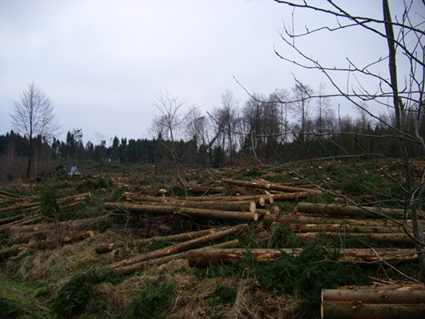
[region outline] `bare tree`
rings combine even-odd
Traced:
[[[152,128],[162,135],[162,138],[166,137],[171,143],[171,147],[164,143],[163,144],[171,153],[175,167],[178,181],[181,185],[184,191],[185,197],[187,197],[187,188],[185,182],[181,176],[179,167],[180,163],[180,159],[176,147],[176,140],[179,133],[182,128],[182,125],[188,115],[196,109],[192,108],[186,116],[181,112],[183,107],[190,98],[181,98],[178,96],[174,96],[165,89],[165,92],[161,91],[157,94],[154,94],[154,98],[153,105],[161,112],[161,116],[155,116]]]
[[[404,177],[401,182],[388,174],[384,174],[389,189],[375,188],[385,199],[378,203],[382,206],[396,207],[404,209],[404,217],[412,219],[413,235],[405,229],[414,242],[418,255],[422,279],[425,283],[425,238],[418,219],[424,200],[425,176],[424,172],[415,178],[411,173],[411,159],[409,149],[410,145],[420,146],[424,155],[425,143],[418,130],[423,113],[425,88],[425,37],[423,13],[425,8],[425,1],[403,1],[403,11],[398,13],[394,22],[390,10],[388,0],[382,0],[382,18],[370,16],[353,15],[335,1],[329,0],[323,7],[315,2],[306,0],[293,1],[275,0],[277,2],[289,6],[295,10],[301,9],[320,14],[329,15],[335,19],[327,19],[329,24],[312,29],[307,26],[302,33],[295,33],[293,28],[289,27],[281,34],[283,41],[299,55],[299,60],[289,59],[276,51],[277,55],[284,61],[306,69],[318,70],[324,74],[335,91],[334,97],[343,97],[379,123],[378,127],[383,127],[393,134],[381,138],[397,139],[398,155],[402,160],[392,159],[404,169]],[[358,66],[353,59],[346,57],[350,66],[329,66],[314,58],[297,44],[296,38],[316,36],[322,32],[344,31],[355,28],[361,28],[376,37],[375,41],[388,45],[385,55]],[[365,107],[365,102],[391,110],[394,121],[388,121]],[[335,73],[343,72],[356,79],[357,87],[350,86],[339,82]],[[408,110],[412,110],[415,114],[414,133],[405,126]],[[394,196],[389,188],[391,184],[402,191],[402,196]],[[364,155],[368,157],[373,165],[380,169],[373,156],[364,150]],[[371,185],[352,180],[368,190]],[[335,195],[340,196],[328,185],[326,190]],[[394,219],[394,221],[405,227],[406,222]],[[345,197],[351,204],[359,205],[351,199]],[[384,214],[378,212],[379,215],[392,219]],[[348,133],[356,137],[360,133]],[[387,73],[382,69],[386,63]],[[399,82],[404,84],[399,89]],[[399,76],[400,69],[404,73]]]
[[[311,104],[313,93],[313,89],[308,85],[302,83],[296,80],[296,85],[292,88],[293,94],[293,111],[298,115],[299,119],[299,124],[300,128],[298,138],[301,142],[305,142],[306,135],[308,132],[308,122],[310,118],[310,110],[312,107],[312,102]]]
[[[54,133],[58,128],[56,117],[53,111],[54,109],[52,102],[34,83],[31,83],[26,91],[25,89],[20,96],[20,100],[14,103],[14,109],[13,114],[10,114],[13,127],[20,133],[27,137],[28,141],[28,160],[26,176],[30,178],[31,165],[39,144],[34,140],[38,137],[42,140],[48,140],[53,137]]]

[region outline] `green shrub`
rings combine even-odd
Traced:
[[[43,189],[41,194],[40,203],[40,210],[41,214],[49,218],[52,218],[58,220],[63,220],[62,211],[60,205],[59,205],[57,200],[58,198],[56,189],[52,187],[48,187]]]
[[[69,317],[75,314],[83,308],[92,292],[92,286],[104,282],[110,282],[114,284],[122,282],[122,277],[116,270],[95,269],[85,274],[75,276],[59,290],[58,294],[54,302],[53,309],[58,315],[65,317]]]
[[[284,253],[277,256],[274,262],[266,265],[260,265],[256,259],[248,256],[242,260],[240,266],[245,267],[249,264],[256,273],[257,278],[261,285],[267,289],[282,293],[294,295],[298,296],[303,299],[303,309],[306,313],[311,314],[317,313],[320,308],[321,294],[321,289],[333,289],[339,286],[350,284],[351,285],[364,285],[369,283],[369,279],[365,273],[358,265],[352,264],[345,264],[338,262],[339,252],[338,250],[325,247],[320,239],[311,242],[305,246],[302,252],[299,256],[295,256]]]
[[[172,294],[175,289],[175,283],[168,283],[165,279],[161,285],[149,283],[148,281],[146,290],[141,292],[139,298],[134,300],[130,308],[130,319],[143,319],[147,318],[152,319],[158,319],[162,318],[162,313],[165,309],[172,301]]]

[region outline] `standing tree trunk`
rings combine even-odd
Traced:
[[[418,257],[422,279],[425,284],[425,256],[422,251],[424,247],[423,242],[424,238],[420,231],[419,226],[417,210],[417,204],[413,205],[410,205],[411,201],[409,199],[412,190],[411,169],[407,147],[407,141],[401,135],[405,130],[403,122],[404,106],[399,96],[396,57],[395,39],[389,6],[388,0],[383,0],[383,12],[385,23],[385,28],[387,39],[389,54],[389,67],[391,86],[393,93],[393,100],[396,122],[396,126],[398,137],[397,139],[400,151],[402,155],[404,166],[404,174],[407,192],[404,194],[406,205],[411,207],[410,212],[412,217],[413,231],[413,235],[416,240],[415,243],[415,247],[418,253]]]

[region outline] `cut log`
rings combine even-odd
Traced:
[[[413,249],[405,249],[383,250],[376,251],[372,249],[341,249],[339,259],[341,262],[350,263],[358,261],[358,260],[366,262],[377,262],[381,261],[390,262],[397,262],[409,260],[417,260],[417,255]],[[191,267],[205,267],[211,264],[224,263],[233,263],[245,257],[248,252],[246,249],[239,249],[211,249],[200,251],[190,251],[185,254]],[[282,252],[296,256],[302,252],[302,248],[288,249],[263,249],[253,249],[249,250],[249,254],[253,255],[261,263],[274,261],[276,256],[280,255]]]
[[[8,224],[8,223],[18,220],[22,219],[28,215],[26,214],[20,214],[22,215],[18,215],[6,218],[0,219],[0,225]]]
[[[304,241],[308,241],[316,238],[320,236],[320,234],[332,238],[357,238],[366,237],[372,240],[377,242],[398,244],[413,245],[414,241],[407,235],[402,233],[355,233],[333,232],[321,232],[323,233],[315,232],[311,232],[309,233],[295,233],[296,236]]]
[[[129,275],[137,271],[139,271],[151,266],[157,266],[171,261],[179,258],[183,257],[185,253],[183,252],[176,254],[167,256],[149,260],[138,263],[131,265],[118,268],[113,268],[118,271],[119,271],[121,275]],[[196,249],[197,250],[202,250],[212,248],[225,248],[237,246],[239,245],[239,241],[237,239],[235,240],[226,242],[202,248]]]
[[[322,292],[322,301],[361,301],[362,303],[387,304],[419,304],[425,302],[425,290],[391,290],[387,291],[379,290],[342,290],[324,289]]]
[[[224,187],[216,187],[196,186],[187,186],[187,191],[192,193],[211,194],[219,194],[224,192],[225,191]],[[172,187],[174,190],[182,190],[182,186],[178,185],[176,185]]]
[[[2,208],[0,208],[0,213],[12,212],[29,210],[33,209],[37,209],[40,205],[39,201],[34,203],[28,203],[16,204],[8,207]]]
[[[181,242],[189,240],[200,237],[220,231],[226,230],[222,228],[220,229],[210,229],[198,231],[183,233],[174,235],[151,237],[153,238],[140,239],[136,240],[126,243],[122,242],[116,243],[106,243],[100,244],[95,247],[96,252],[100,254],[109,252],[116,248],[121,247],[127,244],[130,247],[135,247],[139,248],[154,242],[169,241],[177,242]]]
[[[177,200],[173,199],[173,200],[157,202],[151,204],[157,206],[175,206],[191,208],[195,208],[215,210],[234,211],[240,211],[255,212],[256,206],[255,201],[197,201]]]
[[[1,190],[0,189],[0,194],[3,195],[10,197],[17,198],[19,198],[20,200],[21,196],[8,192]]]
[[[92,228],[100,221],[106,220],[108,216],[100,216],[94,218],[74,220],[64,222],[56,223],[38,224],[34,225],[20,226],[16,226],[10,227],[10,230],[17,233],[26,231],[35,230],[53,230],[62,228],[65,229],[77,231],[80,230],[84,230]]]
[[[109,265],[110,269],[117,268],[142,262],[148,260],[175,254],[192,249],[196,247],[204,244],[211,241],[216,240],[235,234],[241,230],[249,228],[247,224],[239,225],[238,226],[229,228],[229,229],[211,234],[198,238],[194,239],[172,246],[150,252],[128,259]]]
[[[328,215],[353,216],[360,218],[375,218],[384,217],[399,218],[399,219],[403,217],[404,211],[396,209],[390,209],[370,207],[345,206],[329,205],[321,204],[303,203],[299,203],[295,209],[299,212],[314,214]]]
[[[89,230],[91,231],[86,231],[82,233],[73,235],[74,236],[66,236],[60,241],[63,243],[70,243],[70,242],[83,240],[89,238],[95,237],[95,235],[94,231],[93,231]]]
[[[258,221],[258,213],[228,211],[214,210],[202,209],[190,208],[175,206],[160,206],[141,204],[143,205],[138,205],[123,203],[105,203],[104,206],[106,210],[112,210],[121,209],[127,211],[131,213],[145,213],[154,214],[171,215],[177,213],[193,217],[210,218],[218,218],[230,220],[245,220],[243,221],[251,220]]]
[[[407,318],[410,319],[421,319],[425,318],[425,304],[368,304],[357,301],[324,301],[321,305],[321,319],[337,319],[344,318],[348,319],[355,318],[393,319]]]
[[[362,220],[356,219],[347,219],[331,217],[324,217],[304,216],[299,214],[295,214],[285,215],[281,214],[277,215],[265,216],[264,221],[268,223],[271,223],[276,225],[280,224],[284,225],[289,223],[310,224],[334,224],[345,225],[372,226],[380,226],[399,227],[400,224],[404,224],[402,220],[400,220],[400,223],[383,219],[366,219]],[[406,226],[410,227],[411,223],[407,222]]]
[[[16,244],[20,244],[29,243],[31,239],[44,240],[46,239],[48,231],[42,231],[40,232],[39,232],[15,238],[9,239],[2,241],[3,244],[10,247]]]
[[[255,213],[256,212],[258,214],[264,216],[269,215],[272,213],[269,210],[265,209],[256,209]]]
[[[263,206],[267,203],[273,203],[273,198],[270,196],[213,196],[215,197],[209,196],[205,196],[201,197],[188,197],[185,201],[202,201],[200,202],[207,201],[254,201],[258,205]],[[174,200],[179,200],[179,198],[161,197],[152,196],[146,195],[135,194],[127,192],[124,192],[122,196],[123,200],[132,201],[142,201],[165,202],[170,202]]]
[[[15,221],[8,224],[2,225],[0,228],[0,233],[5,232],[3,231],[9,230],[13,227],[17,227],[26,225],[42,219],[44,218],[42,216],[38,214],[39,215],[28,216],[20,220]]]
[[[306,198],[310,195],[309,194],[308,192],[294,192],[296,193],[292,193],[276,194],[270,195],[274,200],[275,201],[294,200],[292,199]]]
[[[17,247],[15,248],[9,249],[4,251],[0,251],[0,262],[4,261],[10,257],[19,254],[19,253],[22,249],[22,247]]]
[[[220,263],[231,264],[245,257],[248,253],[247,249],[240,249],[237,248],[233,249],[211,249],[200,251],[191,251],[186,253],[185,255],[188,259],[188,263],[190,267],[206,267],[211,264],[216,264]],[[249,251],[249,253],[256,257],[260,262],[273,262],[276,255],[280,255],[283,251],[289,254],[299,254],[303,249],[259,249],[253,249]]]
[[[345,233],[343,232],[352,233],[393,233],[404,234],[404,233],[401,227],[381,226],[363,226],[344,224],[346,225],[336,224],[307,224],[290,223],[286,224],[281,224],[297,233],[316,232],[338,232]]]
[[[243,181],[228,179],[222,179],[223,182],[240,186],[246,187],[263,189],[272,190],[276,190],[286,192],[306,192],[312,195],[319,195],[323,193],[319,190],[311,189],[299,188],[295,187],[287,186],[265,182],[261,182]]]

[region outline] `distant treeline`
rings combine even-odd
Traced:
[[[33,173],[40,174],[56,163],[66,158],[73,161],[90,160],[104,162],[142,163],[153,164],[168,164],[173,162],[173,153],[182,165],[212,167],[218,167],[228,165],[245,165],[258,163],[277,164],[311,158],[345,157],[365,154],[382,156],[392,158],[399,158],[399,140],[395,138],[394,119],[383,115],[373,117],[365,111],[359,113],[357,119],[350,116],[336,117],[330,105],[329,99],[320,94],[313,95],[313,90],[305,85],[296,85],[291,92],[284,90],[275,91],[268,96],[252,96],[241,108],[229,90],[222,97],[222,106],[214,109],[205,116],[196,109],[184,116],[185,120],[176,125],[167,121],[167,114],[155,117],[150,129],[152,139],[131,139],[114,137],[108,146],[105,139],[96,146],[90,141],[84,142],[82,129],[75,129],[67,132],[65,142],[55,138],[49,141],[40,135],[31,141],[37,145],[34,164]],[[17,166],[27,158],[29,141],[27,137],[11,131],[5,135],[0,135],[0,178],[18,174]],[[423,147],[409,141],[409,133],[413,136],[417,133],[425,139],[425,117],[422,113],[418,122],[418,112],[414,108],[402,116],[406,130],[404,135],[410,158],[424,158]]]

